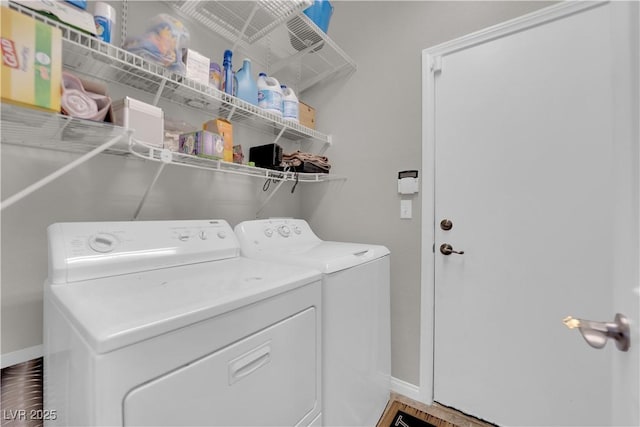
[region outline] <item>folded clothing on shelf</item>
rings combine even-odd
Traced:
[[[282,165],[290,167],[290,169],[298,172],[309,173],[329,173],[331,166],[329,163],[328,158],[324,156],[297,151],[289,154],[285,153],[282,157]]]

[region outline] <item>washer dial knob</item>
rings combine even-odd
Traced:
[[[273,230],[270,228],[266,228],[264,231],[265,236],[268,237],[272,237],[273,233]]]
[[[291,229],[286,225],[283,225],[278,228],[278,233],[283,237],[289,237],[291,233]]]

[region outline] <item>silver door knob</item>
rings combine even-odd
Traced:
[[[445,243],[440,246],[440,251],[443,255],[447,255],[447,256],[455,253],[456,254],[460,254],[460,255],[464,254],[464,251],[455,251],[451,245],[446,243]]]
[[[630,346],[630,331],[628,319],[623,314],[617,313],[613,322],[600,322],[574,318],[570,316],[563,319],[563,323],[570,329],[578,328],[581,334],[590,346],[594,348],[600,349],[604,347],[608,339],[610,338],[616,341],[616,345],[619,350],[625,352],[629,350]]]

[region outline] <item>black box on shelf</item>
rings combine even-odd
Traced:
[[[301,165],[293,167],[293,171],[295,172],[308,173],[323,173],[328,174],[330,170],[329,168],[324,168],[312,163],[302,161]]]
[[[255,166],[271,169],[277,169],[280,165],[282,161],[283,150],[280,145],[274,143],[253,147],[251,147],[249,153],[249,161],[254,162]]]

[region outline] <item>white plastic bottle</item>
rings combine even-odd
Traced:
[[[289,121],[299,123],[299,103],[298,99],[293,90],[285,85],[281,85],[283,96],[283,119]]]
[[[258,93],[258,106],[263,109],[281,116],[282,114],[282,90],[278,81],[274,77],[269,77],[264,73],[260,73],[257,81]]]

